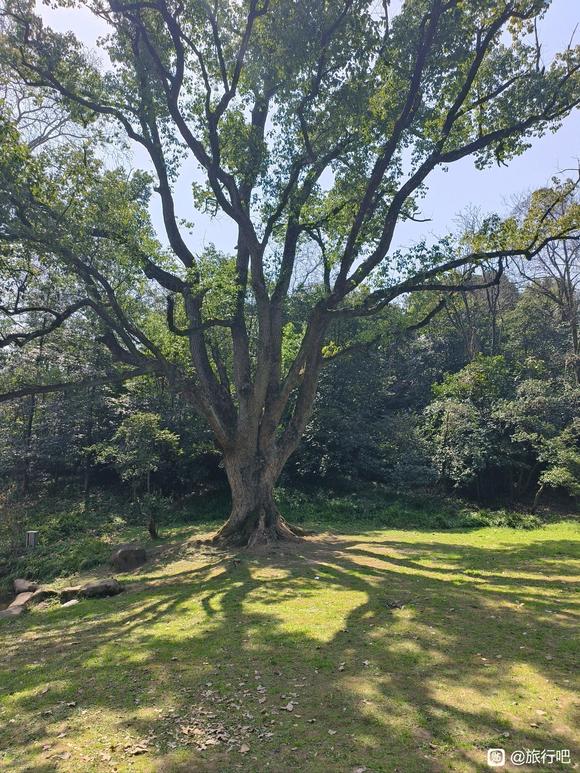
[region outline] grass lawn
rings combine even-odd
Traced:
[[[572,763],[580,761],[574,730],[575,603],[573,590],[580,573],[579,528],[565,521],[529,531],[504,528],[445,531],[370,529],[360,533],[324,533],[294,547],[232,555],[194,545],[204,527],[175,527],[167,534],[150,563],[132,575],[118,576],[126,591],[115,598],[82,602],[68,609],[49,605],[0,624],[0,768],[18,771],[274,771],[343,772],[484,771],[487,747],[571,750]],[[570,770],[572,765],[555,765],[513,769]]]

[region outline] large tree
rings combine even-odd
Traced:
[[[232,513],[216,537],[221,543],[248,544],[296,536],[276,508],[272,491],[286,461],[297,447],[312,407],[321,367],[350,348],[333,341],[333,330],[342,320],[370,316],[410,292],[446,293],[470,287],[470,274],[457,269],[494,262],[488,283],[496,283],[508,258],[534,255],[549,242],[575,231],[571,218],[524,217],[494,224],[463,244],[420,245],[405,253],[391,249],[397,224],[417,217],[419,200],[433,171],[471,156],[478,167],[504,162],[524,151],[533,137],[555,127],[580,101],[580,50],[571,46],[544,64],[537,26],[550,0],[407,0],[391,19],[387,1],[341,0],[81,0],[109,28],[101,42],[99,59],[71,34],[59,34],[44,25],[29,0],[3,0],[2,66],[36,101],[66,111],[67,119],[96,137],[103,127],[115,126],[115,136],[139,147],[151,165],[168,247],[157,245],[147,218],[147,179],[142,173],[131,176],[101,164],[104,151],[52,141],[35,150],[9,120],[2,123],[0,239],[6,244],[5,260],[18,262],[18,272],[59,277],[50,305],[27,306],[17,290],[3,309],[17,327],[4,332],[4,346],[23,345],[67,322],[72,314],[87,315],[120,368],[115,377],[128,378],[145,372],[161,374],[207,420],[221,449],[232,493]],[[197,244],[178,212],[217,212],[235,228],[235,247],[230,254]],[[288,325],[288,299],[304,267],[316,268],[317,290],[309,293],[302,326]],[[192,197],[185,204],[176,198],[178,175],[191,175]],[[164,327],[155,313],[160,292],[168,296]],[[569,191],[564,185],[543,200],[548,210]],[[35,384],[8,391],[5,397],[32,393]],[[41,389],[69,388],[69,384],[42,384]],[[440,300],[428,311],[427,320],[443,305]]]

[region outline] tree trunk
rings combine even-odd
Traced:
[[[157,525],[153,514],[149,514],[148,529],[150,536],[153,540],[158,540],[159,536]]]
[[[537,513],[536,512],[539,504],[540,499],[545,488],[545,483],[541,483],[537,491],[532,505],[529,511],[533,514]]]
[[[572,311],[571,318],[571,324],[570,322],[573,351],[573,365],[576,384],[580,386],[580,337],[576,317]]]
[[[93,442],[94,410],[95,392],[94,387],[89,390],[89,408],[87,418],[85,437],[85,443],[86,447],[92,446]],[[83,485],[83,494],[85,505],[88,504],[88,500],[90,491],[91,479],[91,461],[89,453],[85,452],[84,456]]]
[[[23,496],[27,494],[29,489],[33,431],[33,427],[34,423],[36,406],[36,400],[34,395],[32,395],[29,402],[29,408],[26,419],[25,440],[25,450],[23,456],[22,490]]]
[[[212,539],[213,543],[225,546],[249,547],[285,541],[296,541],[300,539],[301,530],[289,525],[280,513],[274,498],[274,488],[277,477],[274,465],[267,467],[260,458],[256,457],[244,463],[240,463],[236,460],[224,460],[231,491],[232,507],[228,520]]]

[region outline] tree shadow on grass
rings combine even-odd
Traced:
[[[46,770],[107,770],[111,755],[121,771],[132,769],[127,749],[139,739],[149,742],[139,770],[351,771],[364,765],[370,771],[487,770],[485,748],[574,748],[569,702],[574,663],[572,632],[573,603],[566,560],[576,549],[573,543],[509,546],[508,554],[468,545],[336,538],[308,541],[294,548],[241,555],[237,560],[213,550],[201,567],[157,576],[142,588],[115,598],[31,615],[8,629],[3,658],[6,677],[0,689],[5,714],[19,720],[0,729],[0,749],[8,748],[13,769]],[[546,555],[556,551],[561,558],[544,569],[546,577],[534,576]],[[224,727],[223,739],[214,746],[215,726]]]

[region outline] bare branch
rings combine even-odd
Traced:
[[[43,307],[23,307],[19,309],[10,310],[5,307],[0,307],[0,311],[9,316],[13,316],[30,313],[48,313],[54,317],[49,324],[45,324],[41,328],[27,332],[10,333],[5,336],[0,335],[0,348],[4,348],[10,345],[14,345],[21,347],[35,339],[46,336],[64,324],[66,320],[82,308],[90,307],[94,306],[91,300],[86,299],[77,302],[61,312]]]

